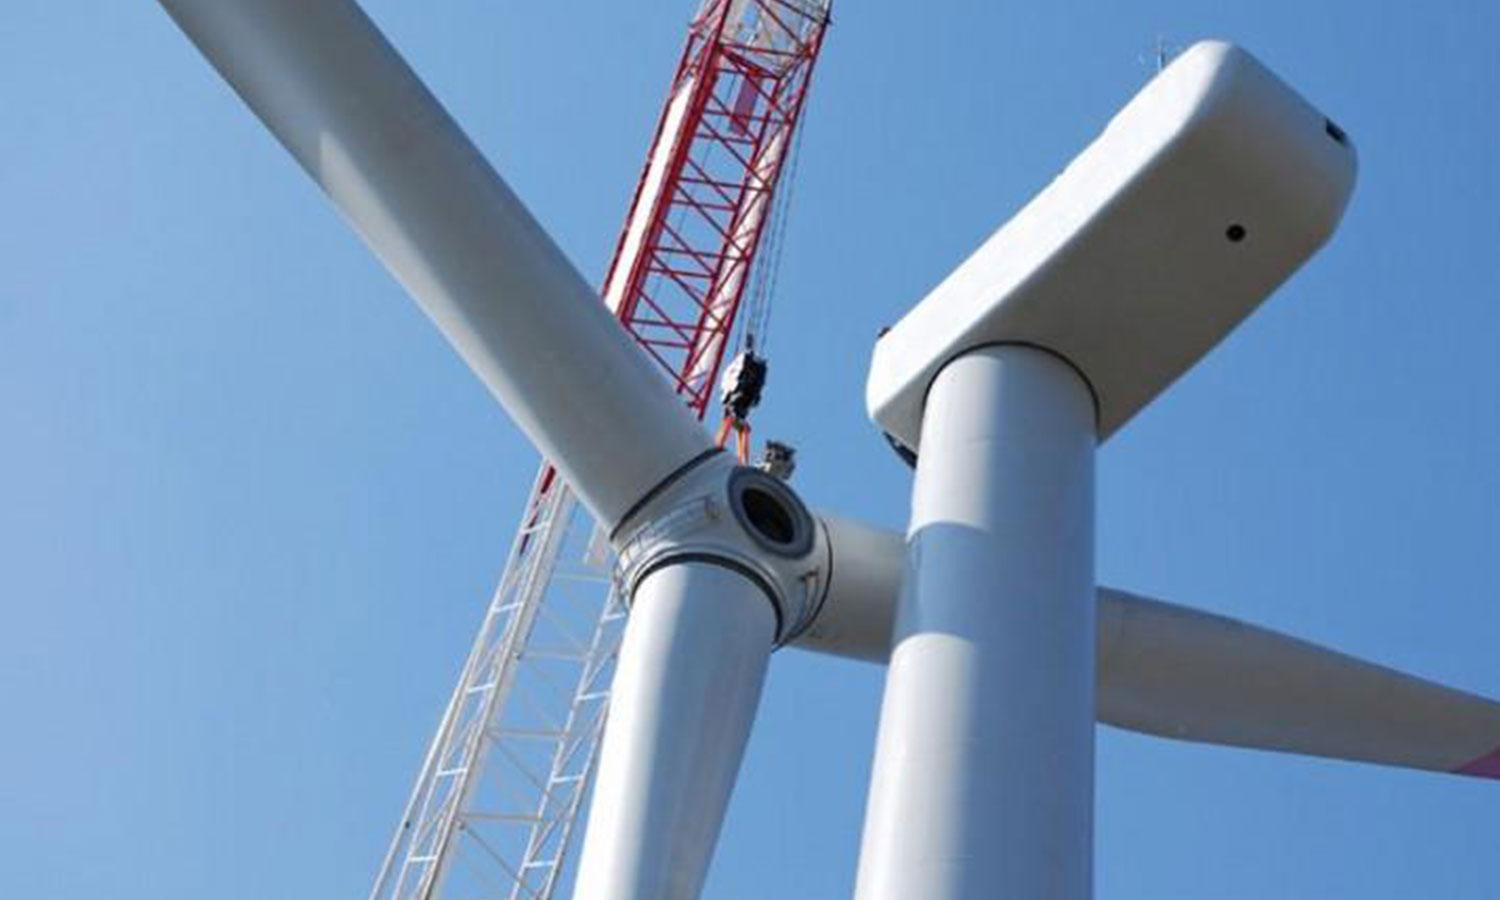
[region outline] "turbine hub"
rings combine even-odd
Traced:
[[[736,571],[762,588],[777,615],[777,646],[796,638],[814,618],[826,594],[829,556],[827,536],[792,488],[784,481],[758,469],[736,465],[727,453],[712,454],[660,485],[649,499],[617,528],[612,538],[619,555],[613,578],[623,597],[631,598],[640,582],[650,573],[675,562],[711,563]]]

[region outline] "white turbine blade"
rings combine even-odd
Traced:
[[[591,900],[693,900],[699,896],[759,699],[776,626],[773,608],[763,589],[737,571],[711,563],[681,562],[654,571],[637,588],[614,679],[610,709],[574,896]]]
[[[889,659],[897,596],[901,582],[906,546],[900,534],[824,513],[817,515],[830,547],[828,585],[824,599],[815,618],[792,642],[791,646],[812,651],[885,664]]]
[[[345,0],[161,0],[170,15],[315,181],[532,440],[555,463],[586,505],[609,528],[646,493],[709,446],[708,439],[554,243],[356,4]]]
[[[1220,616],[1106,589],[1100,592],[1098,719],[1124,728],[1173,738],[1500,779],[1500,703],[1367,662],[1301,640]]]
[[[1363,661],[1286,635],[1210,613],[1139,597],[1119,590],[1098,589],[1096,713],[1098,720],[1123,728],[1172,738],[1494,778],[1500,778],[1500,703]],[[902,535],[824,516],[833,562],[829,591],[817,619],[793,643],[803,649],[883,663],[888,659],[903,547]]]

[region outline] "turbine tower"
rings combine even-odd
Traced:
[[[351,0],[162,0],[179,25],[324,191],[556,469],[537,479],[537,495],[564,498],[530,510],[512,558],[539,553],[533,573],[548,573],[562,540],[551,529],[576,496],[617,556],[610,578],[629,615],[618,657],[575,891],[577,897],[688,900],[700,893],[773,649],[787,645],[889,663],[857,885],[860,900],[1090,897],[1094,720],[1165,736],[1500,778],[1500,704],[1264,630],[1093,584],[1093,465],[1096,449],[1215,345],[1332,237],[1354,185],[1355,153],[1345,132],[1242,50],[1216,41],[1197,44],[1159,74],[1073,163],[877,343],[866,394],[870,415],[916,468],[911,522],[905,536],[811,511],[784,481],[737,463],[711,442],[688,406],[705,358],[720,356],[728,333],[687,347],[670,382],[624,328],[635,282],[612,273],[601,304],[541,227]],[[448,787],[423,791],[449,813],[397,840],[399,896],[434,896],[454,830],[467,831],[468,771],[449,773],[442,732],[427,765]],[[446,728],[481,748],[491,716],[450,709]],[[514,637],[470,658],[465,680],[522,646]],[[738,301],[704,289],[706,320],[723,320]],[[663,202],[648,165],[635,205]],[[492,709],[510,685],[476,681]],[[655,256],[621,250],[638,272]],[[582,682],[591,693],[609,676],[602,668]]]

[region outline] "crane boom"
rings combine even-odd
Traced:
[[[550,898],[566,881],[568,855],[607,715],[610,679],[626,612],[610,581],[611,554],[554,468],[542,462],[503,572],[371,892],[371,899],[458,897]],[[705,0],[695,16],[604,284],[602,298],[699,418],[705,414],[737,317],[765,248],[773,205],[829,18],[830,0]]]

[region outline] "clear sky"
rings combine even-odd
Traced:
[[[50,898],[352,898],[366,891],[505,553],[536,459],[529,445],[312,186],[153,3],[9,0],[0,25],[0,494],[0,874],[6,896]],[[1500,490],[1500,276],[1500,66],[1492,4],[1155,0],[1130,4],[843,0],[815,81],[771,331],[771,379],[756,429],[801,447],[797,485],[814,504],[901,528],[911,482],[863,416],[862,389],[871,340],[1078,152],[1149,75],[1152,44],[1221,36],[1241,42],[1344,125],[1361,151],[1360,183],[1339,236],[1227,342],[1101,451],[1098,571],[1103,582],[1259,622],[1478,692],[1500,694],[1500,599],[1493,587]],[[1097,880],[1100,898],[1492,898],[1500,894],[1496,783],[1164,741],[1099,730]],[[597,280],[613,246],[694,0],[526,3],[369,1],[371,13],[584,271]],[[844,898],[851,888],[882,673],[873,666],[778,653],[707,892],[709,898]]]

